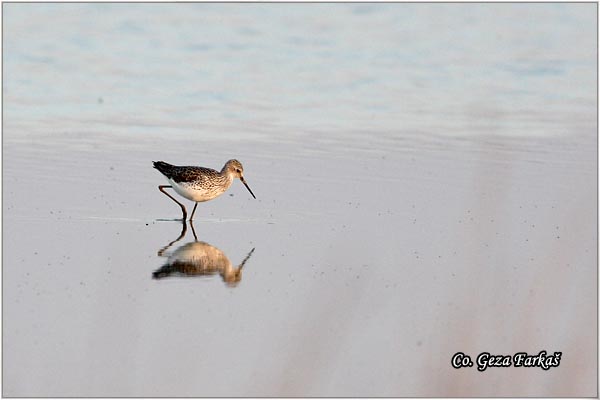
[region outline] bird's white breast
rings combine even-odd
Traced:
[[[192,184],[178,183],[169,178],[170,184],[177,193],[183,197],[189,200],[196,202],[202,202],[210,200],[215,198],[220,195],[226,191],[228,187],[220,186],[213,186],[208,189],[201,187],[195,186]]]

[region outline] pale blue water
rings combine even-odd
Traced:
[[[565,4],[105,4],[3,4],[3,396],[597,396],[597,4]],[[227,286],[223,275],[152,279],[152,273],[174,262],[194,240],[190,233],[163,251],[180,233],[179,208],[155,188],[166,181],[150,165],[155,160],[219,168],[230,158],[240,158],[255,201],[238,181],[222,198],[198,206],[195,225],[198,240],[218,249],[235,267],[254,249],[235,288]],[[562,365],[551,370],[527,369],[454,370],[449,363],[454,353],[534,353],[563,351]]]
[[[358,131],[374,135],[389,135],[391,131],[417,131],[423,135],[501,135],[520,136],[573,135],[594,129],[596,61],[595,42],[595,7],[591,4],[489,4],[337,4],[162,4],[132,5],[128,4],[50,5],[5,5],[4,67],[5,125],[24,124],[29,131],[37,131],[42,123],[59,130],[108,130],[115,132],[168,135],[183,134],[254,136],[285,138],[311,132],[343,134]]]

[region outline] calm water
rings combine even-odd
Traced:
[[[597,396],[597,243],[596,4],[360,4],[3,4],[3,395],[12,396]],[[193,226],[181,226],[179,208],[155,188],[166,181],[150,165],[155,160],[220,168],[228,158],[240,158],[255,201],[239,181],[220,199],[199,205]],[[562,352],[561,366],[545,371],[539,368],[452,369],[452,354],[538,352]]]

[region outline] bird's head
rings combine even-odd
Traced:
[[[246,182],[243,176],[243,166],[239,161],[235,159],[230,159],[232,160],[227,161],[223,168],[222,172],[224,172],[228,175],[234,178],[239,178],[246,187],[253,197],[256,199],[255,195],[253,193]]]

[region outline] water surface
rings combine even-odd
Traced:
[[[173,4],[4,4],[3,46],[3,395],[15,396],[597,396],[597,277],[596,4]],[[256,201],[237,180],[222,198],[199,205],[193,226],[182,227],[179,208],[155,188],[166,181],[152,167],[151,160],[220,168],[228,158],[239,158]],[[561,366],[545,371],[538,368],[453,369],[449,361],[455,352],[507,354],[562,351]]]

